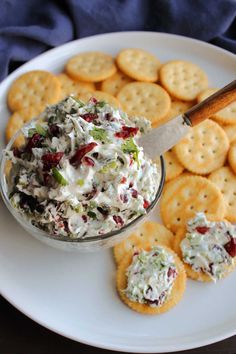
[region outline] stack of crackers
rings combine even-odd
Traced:
[[[8,105],[12,113],[6,128],[6,140],[8,141],[23,124],[39,114],[49,104],[55,103],[71,94],[86,102],[92,96],[123,110],[130,116],[143,116],[150,120],[152,127],[157,127],[185,111],[215,92],[218,88],[209,88],[207,74],[199,67],[193,63],[182,60],[173,60],[162,64],[157,57],[141,49],[128,48],[120,51],[115,58],[103,52],[89,52],[81,53],[69,59],[64,68],[64,72],[56,75],[42,70],[27,72],[14,81],[8,93]],[[115,246],[114,251],[115,261],[118,266],[126,255],[138,249],[161,245],[173,248],[175,236],[184,229],[188,220],[194,216],[196,212],[205,212],[207,217],[211,220],[221,220],[225,219],[231,222],[236,222],[236,101],[192,129],[186,137],[164,155],[166,167],[166,183],[160,203],[161,217],[164,225],[148,221],[127,239]],[[18,140],[15,145],[21,145],[23,140]],[[159,162],[158,155],[155,162]]]

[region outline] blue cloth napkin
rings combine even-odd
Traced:
[[[0,80],[7,76],[9,72],[21,64],[46,50],[74,39],[101,33],[134,30],[158,31],[179,34],[209,42],[236,53],[236,0],[112,0],[1,0],[0,5]]]

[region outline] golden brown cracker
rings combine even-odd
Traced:
[[[158,70],[160,66],[160,61],[153,55],[145,50],[132,48],[127,48],[129,49],[124,49],[120,51],[116,58],[117,64],[121,71],[130,77],[135,80],[146,82],[156,82],[158,78]]]
[[[126,254],[131,251],[134,251],[140,248],[153,247],[151,246],[162,245],[171,248],[172,246],[174,234],[163,225],[156,222],[150,221],[146,221],[136,229],[136,231],[129,236],[129,237],[118,244],[114,248],[114,256],[117,264],[119,264],[125,255]]]
[[[208,84],[208,80],[207,76],[203,70],[196,65],[190,62],[181,60],[176,60],[165,63],[160,69],[159,74],[161,83],[168,92],[174,97],[181,100],[190,101],[195,100],[201,91],[207,88]]]
[[[63,99],[70,95],[79,96],[82,94],[89,92],[95,91],[95,87],[94,83],[78,81],[76,81],[70,78],[67,74],[63,73],[62,73],[57,76],[57,77],[60,82],[61,86],[61,92],[59,100]]]
[[[230,168],[225,166],[217,170],[210,174],[209,179],[210,180],[217,185],[223,195],[224,200],[226,209],[225,216],[226,219],[232,222],[236,222],[236,176],[232,171]]]
[[[172,148],[170,150],[164,153],[163,158],[164,156],[166,175],[166,182],[167,182],[179,176],[183,172],[184,168],[177,158]]]
[[[170,249],[166,247],[163,247],[174,257],[174,261],[177,268],[178,273],[177,277],[174,282],[172,290],[170,294],[165,303],[158,307],[150,307],[149,305],[136,302],[132,301],[125,295],[124,291],[127,286],[127,280],[126,271],[132,261],[133,254],[128,254],[124,257],[117,270],[116,282],[117,286],[117,290],[122,301],[132,309],[138,312],[143,314],[147,314],[151,315],[164,313],[169,310],[173,307],[177,305],[177,304],[182,298],[185,291],[186,283],[186,275],[183,263],[180,260],[176,254]]]
[[[234,142],[230,147],[228,155],[228,161],[230,166],[235,174],[236,174],[236,142]]]
[[[39,106],[37,107],[31,107],[14,112],[9,119],[7,124],[5,133],[6,137],[6,141],[9,142],[11,138],[15,135],[15,133],[21,129],[25,123],[29,122],[32,119],[36,117],[42,112],[44,108]],[[25,140],[23,134],[20,134],[16,139],[14,143],[14,147],[19,147],[23,145]]]
[[[226,159],[229,147],[229,143],[228,138],[226,134],[222,128],[215,122],[209,119],[208,119],[192,128],[190,132],[179,143],[175,145],[174,150],[178,159],[186,169],[194,173],[203,175],[208,174],[217,169],[223,166]]]
[[[235,140],[236,142],[236,124],[234,125],[222,125],[222,129],[223,128],[225,132],[228,137],[230,144],[234,142]]]
[[[77,55],[73,57],[66,63],[65,70],[69,76],[76,80],[86,81],[91,82],[98,82],[106,79],[114,74],[117,70],[113,59],[111,55],[102,52],[96,51],[89,52],[84,52]]]
[[[184,227],[187,221],[194,216],[196,212],[205,212],[207,217],[211,219],[219,220],[223,218],[225,213],[225,206],[222,194],[216,185],[206,178],[198,176],[183,176],[171,181],[165,186],[160,203],[160,210],[162,219],[166,227],[168,227],[172,232],[176,232],[179,228]]]
[[[214,114],[211,118],[212,118],[218,122],[225,124],[236,124],[236,101],[234,101],[223,109]],[[218,91],[219,90],[215,88],[212,88],[202,91],[198,97],[198,102],[201,102],[208,97],[214,93]]]
[[[117,96],[117,97],[120,102],[123,109],[128,115],[133,116],[143,116],[151,121],[152,124],[156,124],[158,122],[166,116],[170,108],[170,98],[167,92],[160,86],[156,84],[150,83],[139,82],[135,82],[126,85],[121,89]]]
[[[56,76],[49,72],[40,70],[36,70],[34,71],[30,71],[22,75],[15,80],[9,89],[7,98],[9,107],[12,111],[16,111],[27,108],[34,108],[38,106],[44,106],[55,103],[59,100],[60,94],[60,83]]]
[[[114,96],[117,96],[118,92],[127,84],[132,82],[133,80],[129,77],[120,71],[119,71],[114,74],[114,75],[107,79],[102,82],[101,81],[101,85],[100,90],[108,93]]]

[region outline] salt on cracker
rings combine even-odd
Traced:
[[[228,137],[230,144],[235,141],[236,141],[236,124],[234,125],[222,125],[222,129],[223,128],[225,132]]]
[[[149,120],[150,120],[153,125],[157,123],[166,116],[169,111],[171,102],[170,98],[167,92],[160,86],[156,84],[150,83],[139,82],[135,82],[126,85],[121,89],[117,96],[118,99],[121,104],[123,109],[128,115],[133,116],[143,116]]]
[[[186,273],[188,277],[194,280],[205,282],[212,282],[213,280],[208,274],[202,271],[196,272],[198,271],[193,270],[193,269],[190,264],[188,264],[183,261],[184,266]],[[173,245],[174,250],[180,258],[182,261],[182,253],[180,245],[181,241],[185,238],[186,232],[186,228],[180,228],[176,233]],[[227,271],[224,275],[224,277],[228,275],[229,273],[233,271],[234,267],[235,266],[226,266]]]
[[[203,175],[208,174],[217,169],[223,166],[226,159],[229,147],[229,143],[228,138],[226,134],[222,128],[215,122],[209,119],[208,119],[190,129],[192,130],[179,142],[175,145],[174,150],[178,159],[186,169],[194,173]]]
[[[116,96],[121,89],[127,84],[132,82],[133,80],[129,77],[120,71],[119,71],[114,74],[114,75],[107,79],[101,82],[100,90],[101,90],[110,94],[114,96]]]
[[[102,52],[96,51],[89,52],[84,52],[77,55],[73,57],[66,63],[65,70],[69,76],[76,80],[86,81],[91,82],[98,82],[106,79],[114,74],[117,70],[113,58],[108,54]]]
[[[76,81],[72,79],[67,75],[63,73],[62,73],[57,76],[57,77],[60,82],[61,85],[61,89],[60,100],[65,98],[70,95],[79,96],[82,94],[89,92],[95,91],[95,87],[94,83],[84,82],[80,81]]]
[[[152,307],[147,304],[143,304],[136,302],[132,301],[125,295],[124,291],[127,286],[127,278],[126,273],[127,269],[132,262],[133,253],[128,254],[124,257],[119,265],[117,272],[116,279],[117,290],[122,301],[127,305],[133,310],[143,314],[147,314],[151,315],[164,313],[169,310],[176,305],[182,298],[185,291],[186,285],[186,275],[183,263],[180,260],[176,254],[170,249],[166,247],[162,247],[170,254],[174,257],[174,262],[176,266],[178,274],[173,284],[172,290],[170,294],[164,303],[160,306],[156,307]]]
[[[164,157],[166,176],[165,181],[167,182],[177,177],[183,172],[184,168],[177,158],[173,150],[171,148],[169,151],[165,152],[163,156]],[[158,157],[155,161],[155,163],[159,164],[160,158]]]
[[[172,232],[176,232],[180,228],[185,226],[188,220],[195,216],[195,212],[204,212],[209,219],[219,220],[223,218],[225,213],[225,206],[222,194],[216,185],[206,178],[198,176],[186,176],[182,177],[180,176],[166,185],[163,192],[160,203],[160,210],[162,219],[166,227],[168,227]]]
[[[93,97],[100,101],[104,101],[110,105],[115,108],[120,108],[120,104],[118,100],[113,96],[106,92],[95,90],[97,91],[91,92],[87,92],[80,95],[78,97],[81,101],[86,102],[92,97]]]
[[[31,107],[14,112],[9,119],[7,124],[5,133],[6,137],[6,141],[9,142],[11,138],[15,135],[15,133],[23,127],[23,125],[30,121],[32,119],[38,116],[44,109],[44,107],[36,106],[38,107]],[[19,136],[15,139],[14,144],[15,147],[19,147],[23,145],[25,141],[24,136],[23,134],[19,134]]]
[[[212,118],[217,121],[224,124],[236,124],[236,101],[234,101],[223,109],[214,114],[211,118]],[[219,90],[215,88],[212,88],[202,91],[198,97],[198,102],[201,102],[208,97],[214,93],[218,91]]]
[[[228,161],[230,166],[236,175],[236,142],[234,142],[231,146],[229,150],[228,157]]]
[[[31,71],[24,74],[19,77],[14,81],[9,90],[7,99],[9,108],[13,111],[17,111],[22,109],[36,107],[40,105],[45,107],[47,104],[51,104],[55,103],[59,100],[60,94],[60,83],[58,79],[51,73],[46,71],[36,70],[35,71]]]
[[[132,48],[127,48],[129,49],[124,49],[120,51],[116,58],[117,64],[121,71],[133,79],[140,81],[147,82],[156,82],[158,79],[158,70],[160,66],[160,61],[153,55],[145,50]]]
[[[220,189],[224,199],[226,208],[225,217],[228,220],[232,222],[236,222],[236,176],[231,170],[229,167],[225,166],[217,170],[210,174],[209,179],[210,180]]]
[[[173,233],[169,230],[163,225],[156,222],[146,221],[133,233],[127,238],[118,244],[114,246],[114,257],[117,264],[119,264],[127,253],[134,252],[138,249],[160,245],[166,246],[170,248],[172,247],[173,239],[174,238]]]
[[[174,97],[178,99],[187,101],[191,101],[197,98],[198,94],[203,90],[207,88],[208,84],[208,80],[207,76],[203,70],[196,65],[190,62],[181,60],[177,60],[168,62],[161,67],[159,73],[161,83],[168,92]]]

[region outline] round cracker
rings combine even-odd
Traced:
[[[236,141],[236,125],[222,125],[222,127],[228,137],[230,144],[235,141]]]
[[[158,79],[158,72],[160,65],[160,61],[153,55],[145,50],[132,48],[130,48],[121,50],[117,56],[116,60],[117,64],[121,71],[133,79],[140,81],[147,82],[156,82]]]
[[[194,104],[194,102],[185,102],[178,100],[175,100],[171,101],[171,107],[167,115],[155,125],[153,126],[155,127],[159,126],[165,123],[179,115],[182,114],[192,107]]]
[[[173,150],[171,148],[170,150],[164,153],[164,157],[166,172],[166,182],[167,182],[179,176],[183,172],[184,168],[177,158]]]
[[[65,70],[69,76],[76,80],[86,81],[91,82],[98,82],[106,79],[114,74],[117,70],[113,58],[109,55],[105,53],[97,51],[92,51],[90,52],[84,52],[73,57],[66,63]]]
[[[100,90],[101,90],[110,94],[114,96],[116,96],[121,89],[127,84],[132,82],[133,80],[129,77],[120,71],[119,71],[114,74],[114,75],[107,79],[102,82],[101,85]]]
[[[188,277],[194,280],[205,282],[212,282],[213,280],[208,274],[202,271],[194,271],[190,264],[188,264],[183,261],[182,252],[180,245],[181,241],[185,238],[186,232],[186,228],[180,228],[177,232],[174,239],[173,248],[182,261],[184,265],[185,270]],[[235,266],[227,266],[227,270],[223,277],[226,277],[229,273],[233,271],[234,267]]]
[[[208,174],[217,169],[223,166],[226,159],[229,147],[229,143],[228,138],[226,134],[222,128],[215,122],[209,119],[208,119],[192,128],[190,132],[179,143],[175,145],[174,150],[178,159],[186,169],[194,173],[203,175]]]
[[[145,221],[141,226],[137,228],[135,232],[131,234],[128,238],[124,240],[120,243],[114,246],[114,257],[117,264],[119,264],[127,253],[131,252],[135,252],[137,249],[150,247],[159,245],[166,246],[170,248],[172,247],[173,239],[174,238],[173,233],[169,230],[163,225],[156,222],[150,221]]]
[[[234,101],[223,109],[214,114],[211,118],[212,118],[221,123],[226,124],[236,124],[236,101]],[[198,97],[198,102],[201,102],[208,97],[214,93],[218,91],[219,90],[215,88],[212,88],[202,91]]]
[[[181,60],[177,60],[175,61],[171,61],[163,65],[162,66],[159,72],[160,80],[161,83],[164,87],[172,96],[181,100],[190,101],[196,99],[199,93],[203,90],[207,88],[208,84],[208,80],[207,76],[203,70],[196,65],[190,62]]]
[[[166,116],[169,111],[171,102],[170,98],[167,92],[160,86],[156,84],[140,82],[136,82],[125,85],[120,91],[117,96],[117,97],[121,104],[123,109],[128,115],[133,116],[143,116],[150,120],[153,125],[157,123]]]
[[[37,106],[39,107],[31,107],[14,112],[9,119],[7,124],[5,133],[6,137],[6,141],[9,142],[10,140],[16,133],[18,131],[24,126],[24,124],[28,122],[35,117],[36,117],[43,111],[44,107],[43,107]],[[19,147],[23,145],[25,141],[24,136],[25,135],[21,134],[15,139],[14,145],[15,147]]]
[[[100,91],[96,90],[98,91],[90,92],[88,92],[84,93],[77,97],[82,101],[86,102],[92,97],[93,97],[100,101],[104,101],[110,105],[115,108],[120,108],[120,104],[118,100],[118,99],[106,92]]]
[[[162,246],[174,257],[174,260],[178,273],[173,285],[172,290],[169,296],[166,301],[162,306],[158,307],[152,307],[146,304],[142,304],[137,302],[132,301],[125,295],[124,291],[127,286],[127,279],[126,272],[128,268],[132,261],[133,254],[127,254],[123,259],[119,265],[117,272],[116,278],[117,290],[122,301],[132,309],[140,313],[152,315],[156,314],[160,314],[165,312],[169,310],[173,307],[177,305],[177,304],[182,298],[185,291],[186,283],[186,275],[183,263],[182,263],[178,257],[172,250],[167,247]]]
[[[168,227],[172,232],[176,232],[180,228],[185,226],[188,220],[194,217],[195,213],[203,211],[209,219],[220,220],[224,217],[225,210],[225,206],[222,194],[216,185],[206,178],[198,176],[181,176],[176,179],[171,181],[165,186],[160,203],[160,210],[162,219],[166,227]]]
[[[34,70],[26,73],[17,78],[10,87],[7,98],[9,107],[12,111],[16,111],[27,108],[40,106],[44,106],[55,103],[59,100],[60,94],[60,83],[58,79],[51,73],[46,71],[38,70]]]
[[[236,142],[234,142],[231,146],[229,150],[228,157],[228,161],[230,166],[236,175]]]
[[[232,172],[230,168],[225,166],[217,170],[210,174],[209,179],[210,180],[220,189],[224,199],[225,203],[226,212],[225,213],[225,218],[230,221],[232,222],[236,222],[236,175]]]
[[[61,90],[60,99],[61,100],[65,98],[70,95],[79,96],[88,92],[91,92],[95,90],[95,86],[94,83],[78,81],[76,81],[72,79],[67,75],[63,73],[62,73],[57,76],[57,77],[60,82],[61,86]]]

